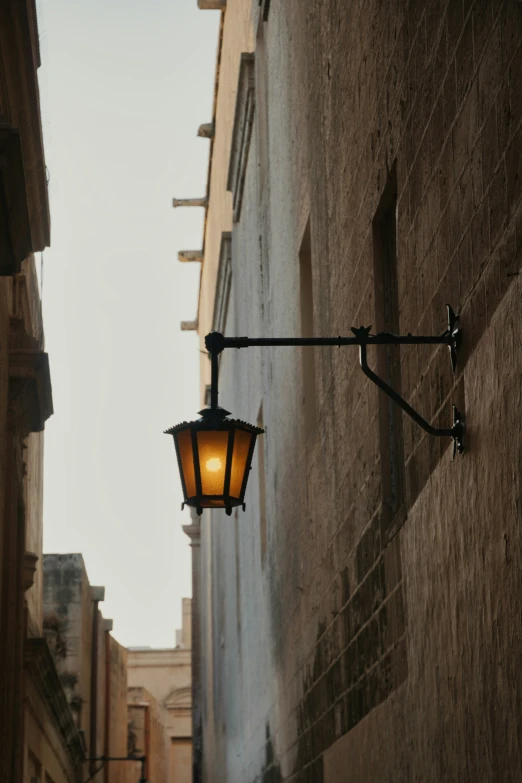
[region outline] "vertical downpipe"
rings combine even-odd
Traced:
[[[98,678],[99,642],[99,602],[104,600],[105,594],[105,588],[98,586],[90,586],[93,609],[91,649],[91,670],[90,693],[90,726],[89,755],[91,759],[89,767],[91,776],[94,774],[96,767],[95,759],[97,755],[97,720],[98,698],[97,700]]]
[[[149,781],[150,761],[150,708],[149,704],[145,704],[144,727],[144,732],[145,746],[144,753],[146,757],[145,764],[145,779]]]
[[[105,663],[106,667],[105,680],[105,724],[104,747],[104,757],[110,757],[110,715],[111,693],[111,669],[110,640],[109,631],[105,630]],[[109,775],[110,764],[104,764],[104,783],[109,783],[110,778]]]

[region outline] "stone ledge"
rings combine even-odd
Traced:
[[[198,8],[201,10],[225,10],[226,6],[226,0],[198,0]]]

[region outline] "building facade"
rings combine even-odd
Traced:
[[[60,783],[77,781],[78,762],[83,756],[83,749],[57,675],[56,668],[43,634],[42,582],[43,429],[53,410],[49,366],[45,346],[34,254],[50,246],[49,206],[39,104],[38,71],[40,60],[35,0],[4,0],[0,8],[0,476],[0,738],[0,767],[2,780],[13,783],[24,780]]]
[[[201,342],[213,328],[227,335],[279,337],[349,335],[352,325],[396,333],[441,334],[446,326],[446,302],[459,312],[462,338],[455,375],[443,347],[407,346],[369,351],[369,361],[430,423],[450,427],[452,403],[466,416],[465,453],[452,461],[451,440],[427,436],[362,374],[355,348],[255,348],[221,354],[219,403],[239,418],[264,427],[252,465],[244,514],[204,510],[200,532],[198,706],[202,718],[194,781],[368,783],[372,781],[518,781],[522,748],[522,689],[519,672],[522,637],[520,621],[521,483],[520,349],[522,229],[522,6],[515,0],[395,0],[391,2],[208,0],[200,8],[222,8],[209,167],[197,327]],[[210,363],[201,355],[201,404],[209,383]]]
[[[192,783],[192,694],[191,671],[192,639],[192,620],[191,599],[183,598],[182,603],[182,628],[176,631],[176,647],[163,649],[143,648],[130,648],[128,654],[129,712],[136,732],[138,748],[146,748],[145,720],[156,727],[155,732],[148,731],[148,743],[153,759],[148,775],[152,783]],[[163,739],[154,736],[160,731]]]

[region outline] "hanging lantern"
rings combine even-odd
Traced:
[[[165,434],[173,434],[184,496],[184,504],[196,508],[198,514],[202,513],[202,508],[224,508],[229,516],[233,507],[243,505],[246,487],[257,435],[262,434],[264,430],[241,421],[226,418],[229,412],[219,407],[206,409],[200,412],[202,418],[193,422],[184,422],[167,430]]]

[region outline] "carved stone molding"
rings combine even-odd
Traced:
[[[198,325],[198,323],[197,318],[196,320],[190,321],[181,321],[180,324],[180,330],[183,331],[197,331]]]
[[[232,136],[232,141],[228,173],[227,188],[233,195],[233,219],[235,223],[239,220],[251,138],[255,107],[255,80],[254,53],[242,53],[240,63],[239,76]]]
[[[175,687],[169,691],[163,701],[163,706],[168,710],[191,710],[192,706],[192,686]]]
[[[198,129],[197,135],[198,137],[207,138],[211,139],[214,138],[215,129],[214,122],[206,123],[200,125]]]
[[[206,208],[208,205],[208,200],[207,196],[197,198],[173,198],[172,201],[173,208],[186,207],[202,207]]]
[[[38,341],[25,333],[23,322],[21,318],[11,317],[10,322],[9,347],[9,404],[15,415],[18,429],[21,437],[25,437],[31,432],[41,432],[44,428],[45,422],[53,413],[52,395],[48,355],[38,347]]]
[[[178,253],[178,260],[183,263],[196,262],[203,262],[203,250],[179,250]]]
[[[183,532],[190,538],[190,547],[199,547],[200,543],[201,531],[199,521],[198,522],[194,522],[190,525],[182,525]]]
[[[91,601],[96,602],[103,602],[105,599],[105,586],[90,586],[90,595]]]

